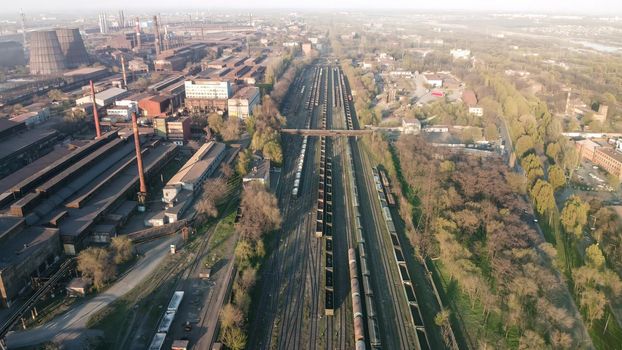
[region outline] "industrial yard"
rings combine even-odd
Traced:
[[[259,350],[480,349],[617,349],[622,342],[621,228],[622,130],[619,47],[620,17],[529,13],[390,11],[391,0],[377,11],[358,3],[348,10],[320,4],[307,5],[331,10],[269,8],[226,10],[215,6],[184,9],[185,0],[165,8],[160,4],[77,4],[77,0],[58,0],[55,12],[40,4],[0,13],[0,350],[39,349]]]

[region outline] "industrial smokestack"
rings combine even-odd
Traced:
[[[159,55],[161,51],[161,42],[159,26],[158,20],[157,16],[154,16],[153,19],[155,27],[155,39],[156,55]]]
[[[141,44],[142,46],[141,40],[140,21],[139,17],[136,17],[136,24],[135,28],[137,44],[137,48],[140,49],[141,49]]]
[[[127,79],[125,63],[124,55],[121,55],[121,59],[122,73],[124,88],[127,88]]]
[[[101,137],[101,131],[96,101],[95,92],[93,81],[91,79],[90,83],[90,87],[91,95],[94,120],[96,131],[96,137],[99,138]]]
[[[133,130],[135,147],[137,164],[138,169],[140,186],[138,196],[139,210],[144,211],[147,193],[146,181],[145,180],[143,164],[141,150],[139,134],[136,112],[132,112],[132,126]]]

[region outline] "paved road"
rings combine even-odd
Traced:
[[[76,305],[73,309],[42,326],[29,330],[9,333],[6,340],[9,348],[31,346],[52,340],[61,341],[74,339],[81,335],[85,332],[87,322],[91,315],[102,309],[140,284],[142,280],[151,274],[168,254],[170,245],[177,242],[181,237],[175,236],[162,241],[152,249],[147,249],[144,257],[137,262],[135,266],[105,292],[83,303]]]

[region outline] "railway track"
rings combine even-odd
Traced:
[[[392,349],[409,349],[418,348],[418,342],[414,340],[414,329],[409,329],[409,321],[402,311],[402,309],[408,310],[408,304],[398,288],[398,282],[395,277],[397,272],[392,270],[393,263],[386,250],[387,243],[380,225],[382,218],[377,213],[377,209],[372,202],[373,198],[370,188],[375,190],[374,184],[370,180],[369,174],[370,168],[359,149],[356,139],[349,140],[351,146],[355,178],[359,188],[360,201],[367,211],[363,216],[364,228],[367,240],[368,253],[377,263],[371,263],[372,271],[371,278],[375,286],[374,290],[381,292],[380,300],[389,305],[385,305],[379,315],[380,322],[384,332],[383,344]],[[347,80],[339,69],[338,73],[341,95],[340,100],[344,106],[347,128],[356,129],[358,125],[351,101],[351,95]],[[367,327],[369,335],[371,325]],[[386,303],[389,299],[393,302]]]

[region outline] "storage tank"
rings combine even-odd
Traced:
[[[30,72],[34,75],[50,75],[60,73],[65,69],[64,57],[56,32],[52,30],[48,31],[38,31],[30,33]]]
[[[61,49],[64,56],[65,64],[67,68],[76,68],[82,65],[86,65],[90,64],[90,60],[80,33],[79,28],[58,28],[56,32]]]

